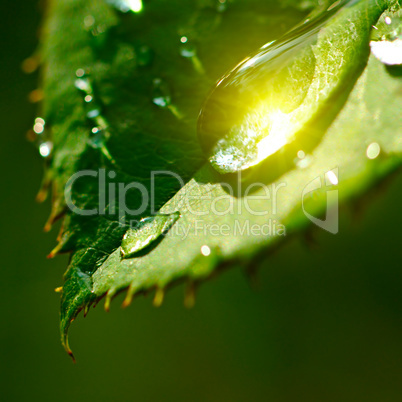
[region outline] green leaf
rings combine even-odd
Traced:
[[[396,2],[353,1],[345,7],[317,41],[316,73],[334,83],[337,90],[324,102],[318,102],[318,116],[303,127],[303,136],[291,151],[276,153],[242,175],[220,175],[205,160],[197,139],[197,117],[202,103],[215,82],[229,69],[258,47],[278,37],[306,16],[289,1],[285,9],[275,2],[255,0],[227,2],[225,10],[218,8],[222,3],[204,0],[199,2],[173,1],[145,2],[142,12],[122,14],[102,0],[55,0],[50,3],[43,38],[44,86],[46,97],[43,114],[54,145],[47,178],[52,180],[54,189],[53,208],[48,226],[64,213],[64,219],[58,245],[51,256],[63,251],[72,253],[62,292],[61,315],[62,341],[68,352],[67,330],[81,309],[87,309],[106,294],[105,308],[109,308],[111,298],[121,290],[128,288],[124,305],[128,305],[135,294],[157,288],[155,304],[162,302],[164,289],[181,279],[188,282],[187,304],[193,304],[193,286],[225,267],[252,264],[271,248],[312,224],[308,218],[324,216],[327,208],[335,207],[336,198],[327,198],[326,183],[334,187],[343,202],[360,196],[399,167],[402,160],[400,101],[402,90],[400,78],[371,55],[368,65],[370,28],[387,7],[400,8]],[[183,179],[182,187],[176,176],[155,175],[153,202],[143,207],[138,188],[152,192],[151,172],[170,170]],[[76,210],[67,209],[63,189],[75,173],[89,169],[97,171],[97,176],[84,176],[66,189]],[[125,206],[109,198],[111,188],[99,197],[102,183],[121,183],[120,194],[127,201]],[[149,219],[137,231],[130,228],[130,220]],[[133,250],[133,258],[122,258],[121,243],[126,232],[124,250]],[[97,208],[100,213],[85,217],[78,212]],[[156,212],[160,218],[172,213],[180,219],[150,218]],[[308,193],[310,184],[318,181],[322,187]],[[137,182],[137,191],[124,186]],[[157,228],[150,237],[142,231]],[[340,59],[348,68],[337,69]]]

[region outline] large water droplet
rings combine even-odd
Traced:
[[[344,0],[336,2],[323,13],[299,25],[279,40],[263,47],[239,64],[222,78],[207,98],[201,110],[198,122],[198,132],[201,145],[214,168],[221,173],[230,173],[249,168],[297,141],[305,127],[317,117],[320,109],[343,84],[357,76],[354,67],[343,61],[351,57],[352,50],[364,58],[367,44],[366,38],[357,34],[355,24],[361,17],[361,13],[343,13],[344,6],[359,7],[360,2]],[[350,42],[347,48],[340,38],[344,36],[346,30],[350,30]],[[331,20],[336,16],[336,22],[331,25]],[[350,19],[352,14],[356,21]],[[346,21],[342,25],[342,17]],[[362,13],[364,7],[359,8]],[[312,137],[318,135],[310,133]]]
[[[135,256],[139,252],[154,242],[158,240],[161,236],[165,235],[180,217],[179,211],[171,214],[160,214],[150,217],[142,219],[135,228],[132,228],[127,231],[122,240],[121,251],[122,258],[130,258]]]
[[[381,18],[374,28],[370,44],[372,54],[383,63],[387,65],[402,65],[402,11],[394,13],[389,13]]]

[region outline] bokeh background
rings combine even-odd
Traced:
[[[321,231],[315,234],[316,247],[301,239],[294,239],[264,262],[257,288],[252,288],[240,270],[230,270],[200,288],[193,310],[183,308],[183,287],[178,287],[167,294],[165,304],[159,309],[152,307],[150,296],[136,299],[129,309],[120,309],[121,298],[114,301],[109,315],[99,306],[84,319],[81,315],[72,326],[70,338],[78,363],[73,364],[59,343],[58,322],[59,295],[53,289],[62,284],[62,275],[67,263],[66,256],[47,261],[46,255],[55,244],[56,232],[45,234],[42,229],[49,211],[49,204],[37,205],[34,200],[44,168],[36,150],[24,137],[34,118],[37,106],[28,103],[27,94],[37,87],[38,75],[23,75],[20,63],[36,49],[40,14],[37,1],[2,2],[1,37],[1,158],[1,251],[0,398],[5,401],[41,400],[76,401],[238,401],[261,400],[286,401],[399,401],[402,394],[402,269],[402,210],[402,174],[366,197],[363,203],[341,209],[340,235],[334,236]]]

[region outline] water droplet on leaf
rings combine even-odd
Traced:
[[[387,65],[398,65],[402,64],[402,38],[399,38],[392,41],[385,40],[381,41],[374,41],[370,42],[371,51],[378,60]]]
[[[210,255],[211,254],[211,250],[209,246],[205,245],[204,244],[201,248],[201,254],[206,257]]]
[[[318,117],[321,108],[335,92],[347,84],[348,79],[353,79],[356,75],[353,65],[343,62],[351,57],[351,53],[365,55],[367,43],[364,36],[354,35],[355,25],[348,12],[342,13],[346,5],[359,6],[360,2],[344,0],[334,3],[329,10],[298,26],[275,42],[264,46],[239,64],[222,78],[208,96],[201,110],[198,122],[198,134],[201,145],[213,167],[220,173],[232,173],[246,169],[257,164],[291,144],[296,145],[298,139],[307,134],[306,127]],[[351,29],[349,47],[345,46],[342,38],[346,29]],[[323,134],[317,130],[317,134],[310,134],[311,137],[319,137]],[[361,16],[358,12],[354,14],[357,22]],[[345,24],[341,22],[344,14]],[[366,11],[360,6],[361,13]],[[331,47],[327,45],[331,39]]]
[[[376,29],[372,32],[370,46],[372,54],[383,63],[387,65],[402,65],[402,10],[395,13],[390,13],[381,18],[376,25]]]
[[[380,155],[381,149],[380,145],[378,143],[374,142],[367,147],[366,154],[369,159],[375,159]]]
[[[105,146],[106,138],[107,138],[106,134],[104,130],[97,130],[95,133],[92,129],[92,133],[95,134],[88,139],[88,143],[91,147],[96,149],[100,149]]]
[[[216,0],[217,6],[216,4],[216,8],[218,12],[222,12],[226,11],[227,7],[228,0]]]
[[[137,253],[145,248],[165,235],[180,217],[179,211],[171,214],[159,214],[151,217],[145,218],[138,222],[137,227],[129,229],[124,236],[122,241],[121,250],[122,258],[129,258],[134,257]]]
[[[52,142],[48,141],[44,142],[39,144],[39,152],[41,156],[45,158],[50,156],[53,149],[53,145]]]

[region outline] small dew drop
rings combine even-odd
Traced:
[[[205,74],[205,70],[201,61],[197,55],[197,51],[196,44],[187,36],[181,36],[180,39],[180,45],[179,52],[181,56],[185,58],[190,59],[192,63],[194,68],[197,72],[201,74]]]
[[[209,246],[205,245],[204,244],[201,248],[201,254],[206,257],[210,255],[211,254],[211,250]]]
[[[38,116],[35,120],[35,124],[39,124],[44,126],[45,124],[45,120],[43,118],[39,117]]]
[[[84,99],[86,103],[87,102],[88,103],[92,101],[93,99],[94,98],[90,95],[86,95]]]
[[[42,134],[44,130],[44,126],[42,124],[36,123],[33,127],[34,132],[37,134]]]
[[[76,88],[82,91],[87,92],[91,92],[92,90],[88,79],[84,78],[80,78],[76,80],[75,83]]]
[[[377,158],[380,155],[381,149],[380,145],[376,142],[373,142],[367,147],[366,154],[367,157],[372,160]]]
[[[155,78],[153,81],[153,87],[152,100],[154,104],[160,107],[164,108],[168,107],[171,103],[171,97],[169,89],[167,85],[163,80],[159,78]]]
[[[85,28],[89,29],[92,28],[95,23],[95,18],[91,15],[89,15],[84,18],[84,24]]]
[[[77,69],[76,72],[76,76],[79,78],[83,77],[85,74],[85,70],[80,68],[81,69]]]
[[[304,157],[306,158],[301,159],[296,162],[297,167],[301,168],[299,169],[304,169],[311,165],[311,158],[308,156]]]
[[[102,148],[105,144],[106,139],[106,135],[104,130],[98,130],[94,133],[93,129],[92,131],[95,135],[90,137],[87,142],[92,148],[97,149]]]
[[[306,156],[305,152],[303,150],[299,150],[297,153],[297,157],[300,159],[304,159]]]
[[[90,110],[87,114],[87,117],[90,119],[94,119],[99,116],[100,116],[100,110],[98,109],[92,109],[94,110]]]
[[[44,142],[39,145],[39,152],[41,156],[45,158],[49,156],[50,156],[51,152],[52,152],[53,146],[52,142],[48,141],[46,142]]]
[[[339,181],[337,175],[331,170],[326,173],[326,176],[329,182],[333,185],[338,185]]]
[[[384,20],[385,24],[390,25],[391,25],[392,21],[390,17],[388,15]]]
[[[217,4],[216,8],[218,12],[222,12],[226,11],[227,7],[227,0],[217,0]]]
[[[196,48],[194,44],[190,41],[189,40],[187,36],[182,36],[180,39],[181,44],[180,49],[180,55],[183,57],[187,58],[191,58],[196,56]]]

